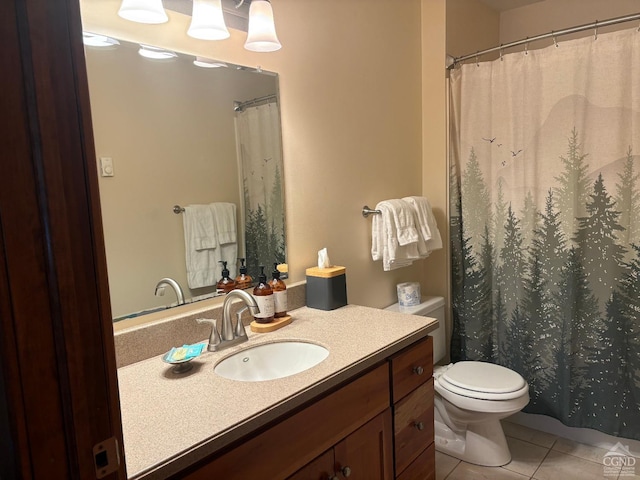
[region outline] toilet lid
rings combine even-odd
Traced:
[[[454,364],[442,374],[442,378],[450,384],[463,389],[478,392],[502,394],[519,391],[527,385],[524,379],[516,372],[504,367],[490,363],[473,361],[463,361]]]

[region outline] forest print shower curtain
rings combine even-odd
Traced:
[[[640,439],[640,32],[634,29],[563,42],[539,50],[509,54],[495,61],[463,65],[451,72],[452,145],[451,174],[452,299],[453,315],[452,361],[479,360],[494,362],[516,370],[529,382],[531,400],[525,411],[553,416],[570,426],[593,428],[617,436]]]

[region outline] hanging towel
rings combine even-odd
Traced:
[[[391,208],[391,210],[395,224],[397,241],[400,246],[404,246],[412,243],[416,243],[418,239],[418,233],[415,224],[413,207],[403,200],[393,199],[386,202]]]
[[[441,236],[430,204],[427,198],[420,196],[412,196],[401,199],[410,205],[414,210],[415,216],[419,230],[428,250],[430,251],[443,248]]]
[[[398,238],[398,230],[396,220],[397,216],[395,212],[398,209],[400,200],[382,201],[376,205],[376,209],[381,211],[381,214],[374,216],[372,224],[372,256],[373,260],[382,260],[383,264],[383,270],[388,271],[411,265],[414,260],[420,258],[418,250],[418,241],[404,245],[400,245]]]
[[[190,205],[185,207],[183,218],[183,224],[185,239],[186,267],[189,288],[199,288],[216,284],[216,267],[220,256],[214,216],[214,212],[210,205]]]
[[[237,239],[236,205],[232,203],[224,203],[220,202],[211,204],[217,235],[217,241],[219,245],[219,260],[227,262],[227,267],[230,273],[231,278],[236,278],[237,252],[238,252]]]

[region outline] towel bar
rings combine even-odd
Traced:
[[[367,218],[370,215],[375,214],[379,214],[383,213],[379,210],[371,209],[366,205],[365,205],[362,210],[362,213],[363,217]]]

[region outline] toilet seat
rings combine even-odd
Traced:
[[[434,377],[441,388],[455,394],[475,399],[501,401],[516,399],[528,392],[528,384],[518,373],[504,367],[490,363],[473,361],[463,361],[435,370]]]

